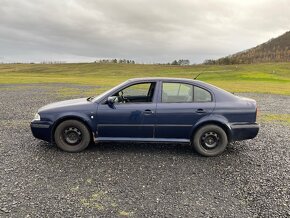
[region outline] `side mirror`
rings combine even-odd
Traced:
[[[112,96],[108,97],[108,98],[106,102],[107,104],[111,106],[112,105],[117,101],[117,96]]]

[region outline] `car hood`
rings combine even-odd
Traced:
[[[57,102],[46,105],[42,107],[38,110],[40,112],[52,109],[62,108],[67,107],[71,107],[71,106],[75,107],[90,104],[92,104],[92,102],[88,101],[87,98],[78,98],[80,99],[76,99],[61,101]]]

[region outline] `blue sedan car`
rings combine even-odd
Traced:
[[[64,101],[53,103],[40,108],[31,124],[31,129],[34,137],[50,142],[54,142],[62,150],[70,152],[78,152],[84,150],[90,142],[119,141],[150,142],[190,143],[199,154],[206,156],[215,156],[223,152],[230,141],[252,139],[258,134],[259,126],[256,122],[257,108],[255,100],[239,97],[207,83],[196,80],[173,78],[139,78],[129,80],[98,96]]]

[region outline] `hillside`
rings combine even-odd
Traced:
[[[268,41],[253,48],[222,58],[215,60],[208,60],[204,63],[211,64],[250,64],[254,63],[277,62],[290,62],[290,30],[282,35],[276,38],[274,38]]]

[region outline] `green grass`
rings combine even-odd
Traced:
[[[120,64],[104,64],[86,63],[84,64],[0,64],[0,89],[2,84],[22,84],[45,83],[64,83],[99,86],[101,88],[95,89],[98,93],[130,78],[158,76],[171,77],[192,78],[199,73],[203,73],[199,76],[199,80],[211,83],[232,92],[249,92],[266,93],[290,95],[290,63],[275,63],[263,64],[245,65],[207,66],[203,65],[189,66],[150,65],[144,65],[138,64],[134,65]],[[71,92],[69,88],[63,92]]]
[[[290,114],[263,114],[260,116],[260,120],[262,121],[269,122],[276,122],[285,124],[290,125]]]

